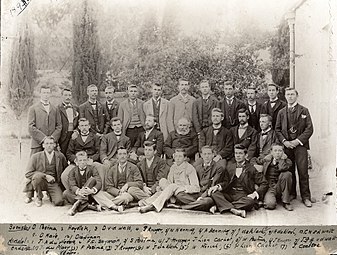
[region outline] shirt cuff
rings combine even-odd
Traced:
[[[299,143],[302,147],[303,145],[303,143],[298,139],[296,139]]]
[[[77,196],[80,189],[78,188],[75,193]]]
[[[221,191],[222,191],[222,188],[220,184],[217,184],[218,190]]]
[[[257,191],[254,191],[253,194],[255,194],[257,201],[259,199],[259,195]]]
[[[97,192],[97,189],[95,187],[91,188],[94,190],[94,194],[98,193]]]

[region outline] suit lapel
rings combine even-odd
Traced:
[[[119,162],[118,164],[117,162],[115,166],[113,166],[112,171],[112,175],[114,183],[114,187],[118,188],[117,187],[118,185],[117,174],[119,170],[118,171],[119,166]]]
[[[89,104],[89,100],[88,102],[87,100],[86,107],[89,113],[93,116],[94,116],[93,111],[93,109],[90,103]]]
[[[46,161],[46,156],[44,151],[41,156],[42,156],[42,161],[43,169],[46,169],[46,163],[45,165]]]
[[[64,106],[62,102],[59,108],[61,113],[65,115],[65,116],[68,121],[68,116],[67,116],[65,107]]]
[[[39,108],[47,114],[48,114],[46,110],[43,106],[41,102],[38,104],[38,106]],[[50,106],[51,108],[51,105]]]
[[[164,110],[166,110],[167,105],[165,101],[164,102],[163,98],[160,99],[160,104],[159,115],[161,116],[164,112]],[[152,112],[153,110],[153,105],[152,106]],[[153,102],[151,103],[153,104]]]

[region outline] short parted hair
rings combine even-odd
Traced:
[[[220,113],[223,118],[224,116],[224,115],[223,111],[219,108],[213,108],[211,111],[212,115],[214,113]]]
[[[272,122],[272,116],[271,116],[268,114],[260,114],[260,115],[259,119],[263,118],[267,118],[270,123]]]
[[[87,88],[87,91],[92,88],[96,88],[98,87],[94,84],[90,84]]]
[[[175,153],[180,152],[182,152],[184,156],[185,158],[187,154],[186,155],[186,150],[183,148],[176,148],[175,151]]]
[[[207,83],[210,87],[209,81],[206,79],[204,79],[200,81],[199,86],[204,83]]]
[[[278,92],[279,90],[279,86],[274,83],[270,83],[266,86],[269,87],[275,87]]]
[[[217,153],[216,148],[208,145],[206,145],[202,147],[200,151],[201,153],[205,150],[209,149],[213,152],[211,153]]]
[[[128,152],[127,148],[123,146],[119,146],[117,149],[117,153],[121,150],[126,150],[127,152],[128,154]]]
[[[72,90],[69,88],[63,88],[62,90],[62,94],[61,92],[62,96],[64,92],[67,91],[72,93]]]
[[[189,82],[189,79],[187,77],[183,76],[179,78],[178,81],[178,82],[185,81]]]
[[[279,146],[283,148],[281,149],[284,149],[284,145],[278,142],[274,142],[273,144],[272,142],[271,149],[276,146]]]
[[[254,90],[255,93],[257,93],[257,91],[256,87],[249,87],[245,90],[247,91],[250,90]]]
[[[87,152],[85,151],[80,151],[75,154],[76,158],[80,157],[81,156],[89,157],[87,156]]]
[[[114,122],[120,121],[118,122],[122,123],[121,119],[118,117],[114,117],[110,119],[110,121],[111,124]]]
[[[52,140],[55,144],[56,141],[54,137],[52,136],[48,136],[44,139],[43,143],[45,143],[46,140]]]
[[[86,122],[90,122],[85,118],[80,118],[78,121],[78,123]]]
[[[163,86],[162,83],[158,82],[154,82],[153,81],[152,86],[156,86],[161,88],[162,90]]]
[[[231,86],[234,90],[235,88],[234,83],[230,81],[225,81],[223,84],[223,86]]]
[[[113,93],[115,91],[115,87],[114,87],[110,85],[106,87],[105,90],[105,91],[108,90],[113,90]]]
[[[132,89],[130,88],[134,88],[138,89],[138,86],[134,84],[130,84],[129,86],[128,84],[128,90]]]
[[[249,113],[248,110],[244,108],[240,108],[238,111],[238,116],[240,112],[241,113],[245,113],[247,117],[248,115],[249,117]]]
[[[295,91],[295,92],[298,97],[298,91],[294,88],[289,88],[289,87],[285,89],[285,92],[290,91]]]
[[[51,87],[46,85],[42,85],[40,88],[40,93],[42,90],[43,89],[47,89],[51,90]]]
[[[144,145],[143,143],[144,148],[147,147],[152,147],[155,152],[156,148],[156,143],[152,141],[144,141]]]
[[[246,147],[244,145],[240,144],[236,144],[235,146],[234,144],[234,151],[235,149],[239,150],[243,150],[245,154],[247,154],[247,150],[248,151]]]

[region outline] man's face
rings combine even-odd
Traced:
[[[187,94],[190,87],[189,82],[187,81],[179,81],[178,88],[179,92],[184,95]]]
[[[274,159],[275,158],[277,160],[281,159],[282,153],[283,155],[283,150],[282,146],[277,145],[273,145],[275,146],[272,146],[271,153]]]
[[[244,125],[248,122],[248,118],[250,118],[245,114],[247,113],[239,113],[238,116],[238,118],[240,125]]]
[[[155,120],[154,117],[150,116],[147,116],[145,122],[145,130],[149,130],[153,128],[155,124]]]
[[[179,165],[181,164],[185,161],[185,157],[183,152],[175,152],[173,156],[174,160],[178,166]]]
[[[267,92],[270,99],[275,99],[277,97],[278,91],[275,86],[268,86],[268,92]]]
[[[245,150],[239,149],[235,149],[234,154],[235,154],[235,158],[236,162],[241,163],[245,161],[245,157],[246,155],[244,151]]]
[[[190,130],[189,123],[185,120],[180,120],[178,123],[178,131],[183,134],[187,134]]]
[[[209,164],[207,163],[211,162],[214,157],[214,153],[213,153],[212,149],[206,148],[208,149],[202,149],[201,156],[204,161],[204,163]]]
[[[200,84],[200,88],[201,94],[206,96],[206,95],[210,94],[210,87],[209,83],[205,82],[204,82]]]
[[[153,148],[153,146],[145,146],[144,149],[144,154],[147,159],[152,159],[154,156],[156,152]]]
[[[78,127],[81,132],[82,133],[84,134],[88,133],[90,128],[89,121],[83,121],[79,122],[79,123]]]
[[[138,94],[138,89],[135,87],[129,87],[128,89],[128,93],[129,97],[131,100],[135,100],[137,98]]]
[[[49,153],[50,153],[54,150],[56,145],[54,141],[54,140],[46,138],[43,143],[43,148]]]
[[[72,92],[70,91],[63,91],[62,95],[62,99],[65,104],[67,104],[71,103],[72,96]]]
[[[98,94],[98,90],[96,86],[94,87],[88,88],[87,91],[88,96],[90,100],[96,100]]]
[[[234,94],[234,88],[230,85],[224,85],[224,92],[225,96],[229,98],[233,96]]]
[[[41,99],[42,101],[47,102],[48,102],[51,95],[51,89],[49,88],[42,88],[40,93]]]
[[[109,88],[105,89],[105,94],[107,101],[112,101],[113,99],[114,90]]]
[[[119,120],[117,121],[113,121],[111,124],[111,126],[115,134],[120,134],[122,130],[122,125],[120,121]]]
[[[117,153],[117,158],[119,162],[119,163],[123,164],[127,161],[128,153],[126,149],[119,149]]]
[[[268,119],[268,117],[261,117],[259,121],[260,122],[260,126],[261,130],[265,131],[266,130],[269,128],[271,123],[270,122]]]
[[[218,112],[212,112],[212,118],[211,116],[212,122],[215,126],[216,125],[220,124],[223,120],[224,118],[222,114]]]
[[[289,90],[285,92],[285,97],[288,103],[288,104],[292,104],[296,102],[297,101],[297,97],[298,97],[295,90]]]
[[[246,95],[248,100],[255,100],[256,98],[256,93],[254,89],[248,89],[247,91],[247,95]]]
[[[156,99],[160,97],[162,93],[162,88],[159,86],[153,85],[152,90],[153,97]]]
[[[88,157],[87,156],[79,155],[81,156],[77,156],[75,160],[75,164],[81,169],[84,169],[87,165],[88,161]]]

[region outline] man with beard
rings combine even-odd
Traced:
[[[159,83],[153,83],[152,86],[152,98],[145,102],[143,106],[144,112],[146,116],[151,115],[155,117],[156,124],[157,122],[156,128],[163,133],[164,140],[166,140],[168,136],[169,132],[174,131],[174,127],[173,122],[170,122],[168,118],[169,105],[169,101],[162,97],[162,85]]]
[[[89,122],[91,131],[95,133],[96,135],[100,136],[103,134],[105,125],[105,119],[103,107],[101,103],[97,100],[98,90],[96,85],[92,84],[87,87],[88,101],[79,106],[80,118],[84,118],[88,120]]]
[[[173,163],[173,160],[172,160],[174,152],[176,148],[181,148],[185,150],[185,153],[188,158],[190,162],[194,160],[195,155],[198,150],[198,138],[196,133],[190,129],[191,122],[185,118],[181,118],[178,122],[176,127],[176,131],[171,132],[168,137],[164,144],[163,152],[166,155],[167,163],[170,167]]]
[[[245,104],[234,96],[235,88],[233,83],[231,82],[225,82],[223,88],[224,88],[225,98],[220,102],[221,108],[224,114],[223,126],[229,129],[239,124],[238,115],[238,110],[242,108],[246,108]]]
[[[163,134],[155,128],[155,117],[152,115],[148,115],[147,117],[146,115],[145,126],[145,131],[140,133],[134,146],[133,151],[130,156],[132,159],[137,160],[139,155],[140,157],[139,161],[141,161],[144,154],[144,142],[147,141],[155,142],[157,150],[156,148],[157,155],[159,158],[162,154],[163,150],[163,145],[164,141]]]
[[[246,99],[247,97],[246,106],[247,110],[248,108],[249,114],[248,124],[252,127],[259,132],[260,130],[259,118],[261,110],[262,105],[256,100],[257,92],[255,87],[248,87],[246,91]]]
[[[211,117],[212,125],[209,127],[202,130],[200,134],[199,145],[199,151],[201,151],[201,148],[207,145],[212,147],[215,152],[215,157],[213,157],[213,161],[218,162],[223,166],[225,166],[227,161],[233,157],[233,150],[234,145],[232,135],[229,130],[222,126],[222,122],[224,118],[223,113],[220,108],[214,108],[211,112]]]
[[[105,120],[106,126],[105,124],[105,129],[104,133],[106,134],[111,132],[112,131],[111,128],[110,124],[111,124],[110,120],[118,115],[119,104],[113,97],[115,89],[113,86],[107,86],[105,89],[106,102],[105,103],[103,106],[103,107],[105,114]]]
[[[145,115],[143,109],[143,101],[137,98],[138,94],[138,87],[135,85],[129,85],[127,92],[129,98],[125,100],[120,104],[118,112],[118,116],[122,121],[123,132],[126,136],[130,138],[131,147],[133,147],[137,139],[138,134],[144,130],[145,120]]]
[[[178,124],[178,122],[181,118],[185,118],[189,121],[193,120],[192,119],[192,106],[195,99],[195,98],[188,94],[189,89],[190,85],[187,79],[185,79],[181,78],[180,80],[179,78],[178,90],[179,88],[179,94],[171,99],[170,102],[169,112],[167,121],[172,122],[175,128]],[[171,133],[174,130],[170,130]]]
[[[257,136],[257,131],[248,124],[249,114],[247,110],[245,109],[239,109],[238,114],[239,125],[231,128],[232,136],[233,136],[234,144],[240,144],[244,146],[248,151],[247,155],[249,160],[254,157],[256,152]]]
[[[62,153],[65,155],[71,138],[73,134],[74,130],[76,130],[78,123],[79,114],[79,110],[77,106],[76,106],[71,103],[72,98],[72,94],[71,90],[66,88],[67,89],[63,89],[62,94],[62,102],[58,107],[58,108],[60,112],[62,125],[61,135],[59,141],[59,145]]]
[[[262,106],[261,109],[261,113],[270,115],[272,118],[272,129],[275,129],[276,122],[277,116],[279,111],[286,106],[286,103],[281,100],[278,98],[279,88],[276,84],[270,83],[272,84],[268,84],[268,91],[267,91],[269,98]]]
[[[205,128],[206,128],[212,125],[211,116],[211,112],[213,108],[218,108],[220,105],[218,101],[215,97],[211,95],[211,88],[209,83],[208,80],[202,80],[199,85],[199,89],[201,93],[201,97],[195,100],[193,103],[192,109],[193,123],[195,130],[198,135]]]

